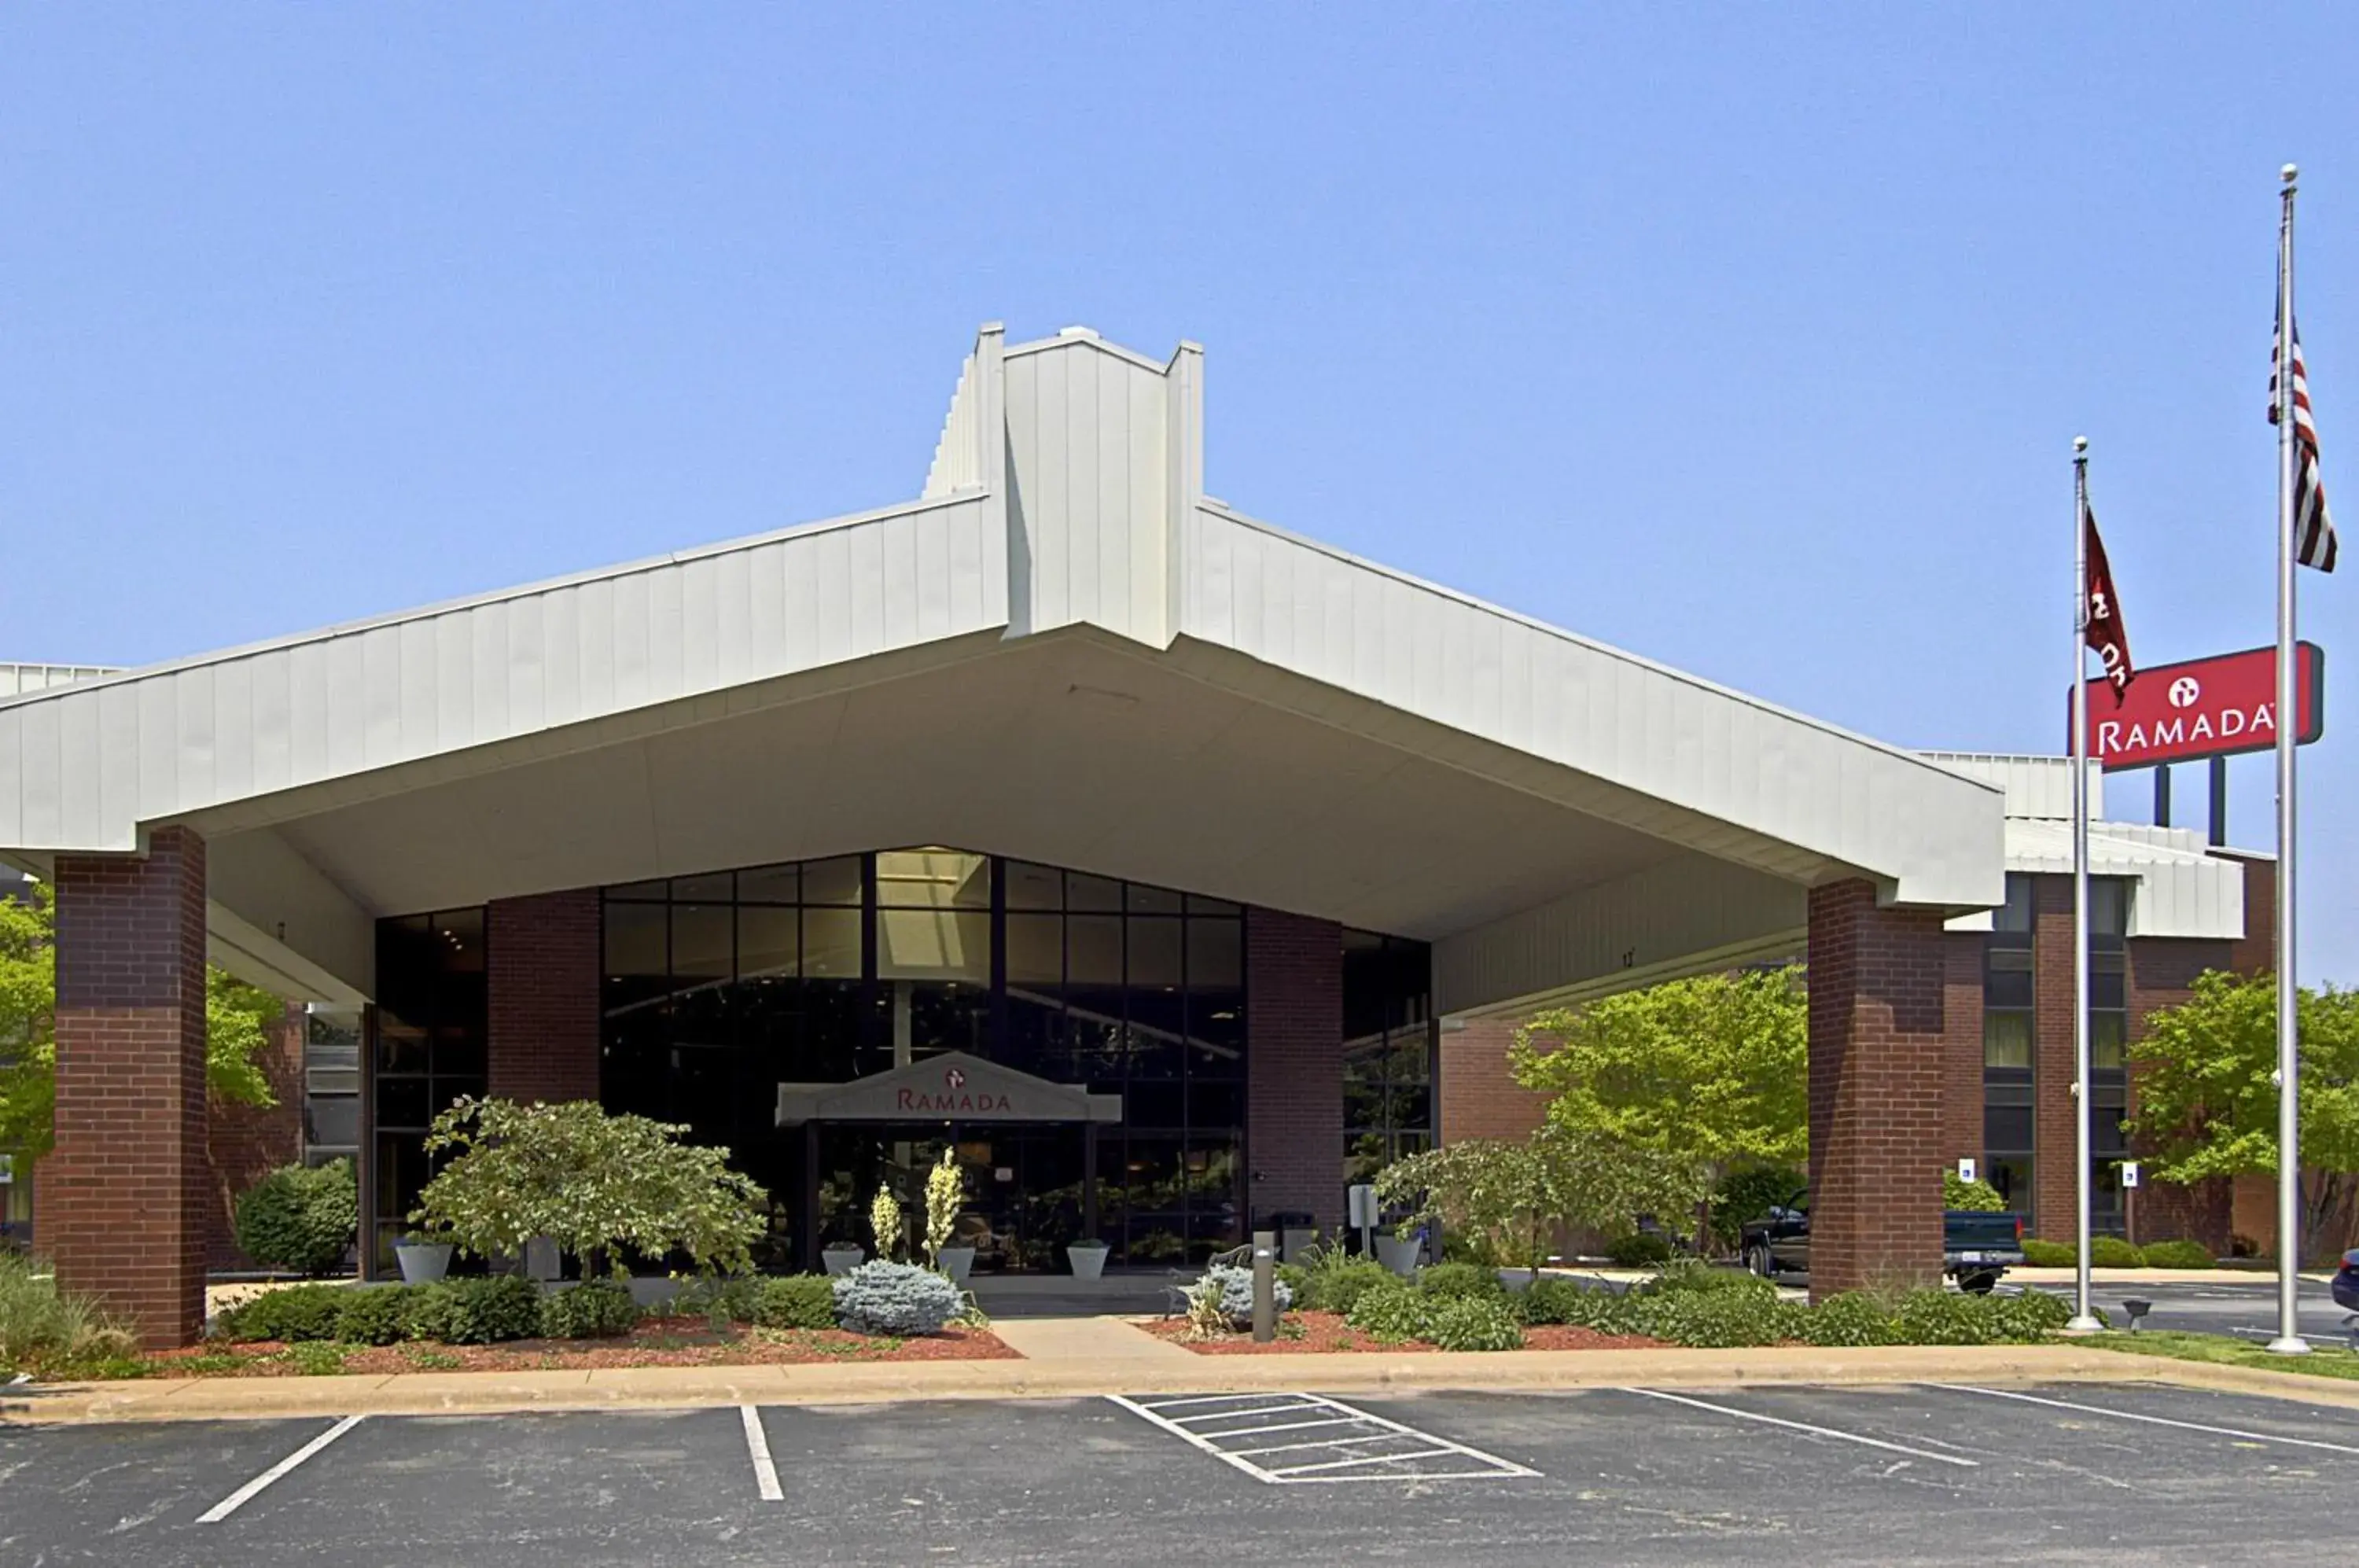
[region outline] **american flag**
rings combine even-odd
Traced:
[[[2291,377],[2295,455],[2294,528],[2297,561],[2329,573],[2334,570],[2338,547],[2319,474],[2319,452],[2297,322],[2292,334]],[[2269,419],[2273,425],[2279,420],[2278,373],[2286,331],[2281,318],[2273,337]]]

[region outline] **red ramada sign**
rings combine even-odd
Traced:
[[[2088,753],[2108,771],[2268,749],[2277,745],[2274,648],[2261,648],[2224,656],[2140,670],[2118,706],[2106,680],[2088,681]],[[2310,744],[2323,733],[2324,658],[2316,644],[2296,644],[2298,744]]]

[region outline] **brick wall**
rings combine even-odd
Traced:
[[[1942,936],[1944,1043],[1943,1163],[1953,1171],[1959,1159],[1973,1158],[1981,1171],[1984,1150],[1984,1051],[1983,1025],[1984,936],[1979,932],[1945,932]]]
[[[1872,1283],[1937,1280],[1941,1260],[1940,1151],[1945,1116],[1944,937],[1939,910],[1877,908],[1873,886],[1856,879],[1810,891],[1810,1139],[1812,1201],[1811,1290],[1814,1298]]]
[[[598,1099],[600,1095],[600,1032],[601,908],[596,889],[582,889],[491,902],[486,916],[488,1087],[491,1094],[528,1103]]]
[[[267,1107],[226,1103],[208,1097],[206,1148],[212,1190],[208,1221],[207,1253],[209,1269],[239,1271],[255,1267],[237,1247],[234,1235],[234,1202],[271,1169],[299,1160],[302,1148],[304,1014],[299,1004],[288,1004],[279,1018],[266,1027],[265,1044],[253,1060],[270,1086],[277,1104]]]
[[[1247,1032],[1247,1155],[1250,1206],[1258,1214],[1280,1209],[1310,1211],[1322,1230],[1342,1225],[1343,1179],[1342,931],[1334,922],[1251,908],[1245,917]]]
[[[2032,1213],[2027,1216],[2027,1235],[2070,1242],[2077,1228],[2077,1102],[2072,1091],[2076,1074],[2073,1026],[2074,977],[2072,881],[2070,877],[2040,876],[2034,878],[2034,1164]]]
[[[145,857],[60,855],[54,865],[58,901],[56,1148],[41,1171],[40,1233],[64,1286],[96,1295],[153,1347],[191,1343],[201,1329],[212,1178],[206,1162],[205,1044],[205,844],[186,828],[156,829]]]
[[[1471,1138],[1521,1139],[1540,1125],[1548,1097],[1516,1084],[1508,1071],[1507,1051],[1519,1022],[1513,1018],[1470,1018],[1458,1029],[1445,1025],[1440,1037],[1439,1138],[1446,1143]]]

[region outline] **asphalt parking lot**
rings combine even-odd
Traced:
[[[1944,1387],[1428,1395],[1384,1399],[1253,1396],[739,1410],[0,1429],[0,1563],[158,1568],[183,1564],[797,1563],[1285,1562],[1685,1563],[1728,1555],[1767,1563],[2084,1561],[2307,1562],[2332,1549],[2359,1474],[2359,1411],[2158,1387],[2106,1385],[1975,1391]]]
[[[2219,1334],[2251,1339],[2273,1338],[2277,1319],[2277,1289],[2274,1276],[2223,1272],[2216,1280],[2123,1285],[2099,1281],[2092,1291],[2093,1302],[2106,1312],[2115,1327],[2126,1326],[2122,1301],[2136,1297],[2153,1301],[2154,1309],[2143,1326],[2185,1332]],[[2298,1315],[2301,1333],[2318,1342],[2341,1345],[2350,1342],[2344,1322],[2351,1314],[2333,1301],[2327,1284],[2305,1279],[2299,1282]],[[2036,1287],[2071,1299],[2071,1286],[2042,1285]]]

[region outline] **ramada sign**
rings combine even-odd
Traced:
[[[1016,1109],[1011,1096],[1004,1092],[968,1090],[965,1073],[953,1066],[943,1073],[943,1087],[939,1093],[906,1086],[896,1091],[896,1110],[941,1116],[1013,1116]]]
[[[2264,648],[2209,659],[2140,670],[2118,706],[2108,681],[2099,679],[2087,682],[2088,754],[2109,771],[2267,749],[2276,746],[2275,648]],[[2310,744],[2322,735],[2324,666],[2322,649],[2304,641],[2296,646],[2298,744]]]

